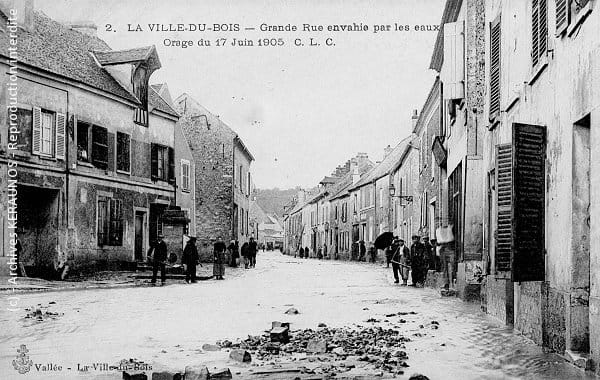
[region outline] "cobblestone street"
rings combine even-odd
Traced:
[[[296,329],[315,328],[322,322],[329,327],[366,326],[398,327],[400,333],[411,339],[406,345],[409,366],[400,378],[407,378],[414,373],[421,373],[433,379],[585,379],[585,375],[556,355],[543,353],[542,349],[511,330],[503,327],[479,312],[478,305],[464,303],[456,298],[441,298],[434,290],[395,286],[390,271],[373,264],[295,259],[275,253],[259,252],[257,269],[237,269],[222,281],[209,280],[193,285],[170,282],[167,286],[32,293],[20,295],[20,312],[2,312],[0,377],[4,379],[37,378],[85,378],[120,379],[121,373],[96,371],[78,372],[76,368],[95,363],[117,363],[122,359],[132,358],[153,365],[153,370],[168,369],[182,371],[186,365],[203,364],[209,367],[229,367],[236,378],[252,378],[252,373],[263,367],[255,359],[248,366],[230,361],[226,350],[211,352],[201,350],[202,345],[225,339],[233,341],[262,333],[275,321],[291,322],[291,335]],[[40,372],[34,365],[25,377],[18,374],[11,365],[21,344],[26,344],[33,363],[62,365],[62,372]],[[57,316],[40,321],[26,317],[27,309],[39,303]],[[386,318],[387,313],[416,312],[403,317],[407,322],[398,325],[398,316]],[[283,314],[292,305],[300,311],[296,316]],[[439,329],[433,329],[432,321],[439,321]]]

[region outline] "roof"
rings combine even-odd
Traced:
[[[396,165],[401,159],[410,142],[410,136],[409,136],[396,145],[388,155],[378,164],[363,176],[361,178],[355,185],[351,186],[349,190],[355,189],[377,180],[391,173]]]
[[[19,37],[18,56],[19,62],[86,84],[138,104],[140,103],[135,96],[125,89],[105,70],[96,63],[90,51],[95,50],[110,50],[109,46],[100,39],[69,28],[51,19],[42,13],[33,11],[34,22],[31,31],[19,29]],[[7,56],[9,41],[9,33],[0,31],[0,55]]]
[[[417,121],[413,130],[413,133],[416,133],[421,130],[426,119],[429,117],[432,106],[439,97],[440,95],[440,80],[439,76],[436,76],[434,83],[433,83],[425,103],[423,105],[418,117]]]
[[[255,160],[254,157],[246,146],[243,142],[243,141],[239,135],[236,135],[235,140],[239,144],[242,149],[247,155],[249,157],[250,161],[254,161]]]
[[[53,20],[41,12],[33,10],[33,27],[29,30],[19,29],[19,35],[18,58],[19,62],[90,86],[106,92],[136,104],[141,104],[136,96],[124,87],[105,69],[97,64],[95,57],[100,57],[108,63],[112,60],[139,57],[144,54],[152,54],[154,47],[147,47],[118,51],[114,51],[100,38],[80,32]],[[178,116],[174,109],[156,94],[149,90],[149,100],[150,106],[173,116]],[[8,57],[9,33],[0,31],[0,55]]]
[[[112,65],[136,62],[145,60],[149,58],[155,50],[154,46],[147,46],[145,47],[141,47],[124,50],[115,51],[111,50],[107,51],[92,51],[98,61],[102,65]]]
[[[338,182],[341,178],[338,177],[326,176],[318,183],[323,184],[334,184]]]
[[[343,197],[349,194],[349,190],[353,187],[353,176],[351,172],[343,177],[341,181],[336,184],[332,190],[329,199],[331,200]],[[369,161],[362,162],[364,163],[359,163],[358,170],[359,174],[362,176],[369,172],[373,167],[373,163]]]
[[[440,72],[443,62],[444,29],[443,24],[450,22],[454,22],[457,20],[462,4],[462,0],[447,0],[440,24],[440,28],[438,32],[434,48],[431,59],[429,68]]]
[[[180,116],[171,104],[164,98],[150,85],[149,92],[149,99],[148,99],[150,106],[155,108],[170,115],[178,117]]]

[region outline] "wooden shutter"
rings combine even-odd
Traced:
[[[547,48],[547,0],[532,0],[532,48],[531,53],[532,59],[532,63],[534,67],[539,63],[540,59],[546,54]]]
[[[445,86],[444,99],[460,99],[464,98],[464,24],[461,20],[457,22],[449,23],[444,24],[444,57],[442,79]]]
[[[496,236],[495,261],[495,266],[496,272],[507,272],[511,270],[511,256],[513,239],[512,236],[512,149],[510,144],[496,146],[496,168],[497,204],[496,227],[497,231]]]
[[[158,151],[159,147],[155,144],[151,144],[151,179],[155,181],[158,179]]]
[[[92,128],[92,164],[97,167],[103,169],[108,169],[108,133],[106,128],[94,125]]]
[[[121,246],[122,244],[123,226],[122,219],[122,201],[118,199],[110,199],[110,240],[109,244],[115,246]]]
[[[55,157],[64,161],[66,152],[66,118],[65,114],[61,113],[56,113],[56,118],[55,141]]]
[[[568,15],[569,17],[568,6],[568,0],[555,0],[556,12],[556,36],[560,36],[566,31],[569,24],[569,20]]]
[[[37,107],[33,107],[33,111],[32,134],[32,153],[38,155],[41,153],[41,108]]]
[[[542,126],[514,123],[513,128],[513,249],[512,269],[513,281],[543,281],[545,277],[545,165],[546,143],[546,129]]]
[[[175,157],[174,150],[172,147],[168,147],[168,180],[169,182],[174,184],[176,180],[175,171]]]
[[[500,110],[500,89],[501,47],[501,28],[500,17],[490,24],[490,103],[489,107],[490,119],[494,118]]]

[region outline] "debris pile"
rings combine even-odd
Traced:
[[[252,353],[252,357],[260,361],[280,361],[277,359],[302,360],[321,363],[316,369],[304,368],[302,372],[309,373],[316,371],[323,374],[349,371],[362,361],[365,366],[370,366],[380,371],[396,374],[402,374],[405,367],[410,366],[405,362],[408,358],[405,350],[405,343],[411,339],[404,336],[397,330],[378,327],[354,328],[339,328],[321,327],[323,328],[297,330],[290,334],[288,343],[283,343],[279,341],[272,341],[272,334],[268,332],[259,336],[250,336],[241,342],[231,344],[231,348],[246,350]]]
[[[42,306],[42,304],[38,304],[37,306],[24,309],[27,312],[23,319],[33,319],[36,321],[42,321],[50,319],[55,319],[64,315],[63,313],[52,312],[48,310],[49,306]],[[56,303],[54,302],[50,302],[49,305]]]

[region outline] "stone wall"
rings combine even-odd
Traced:
[[[537,344],[542,344],[542,326],[543,321],[542,316],[542,304],[543,296],[542,292],[543,282],[523,282],[519,284],[515,284],[515,323],[513,327],[531,339]]]

